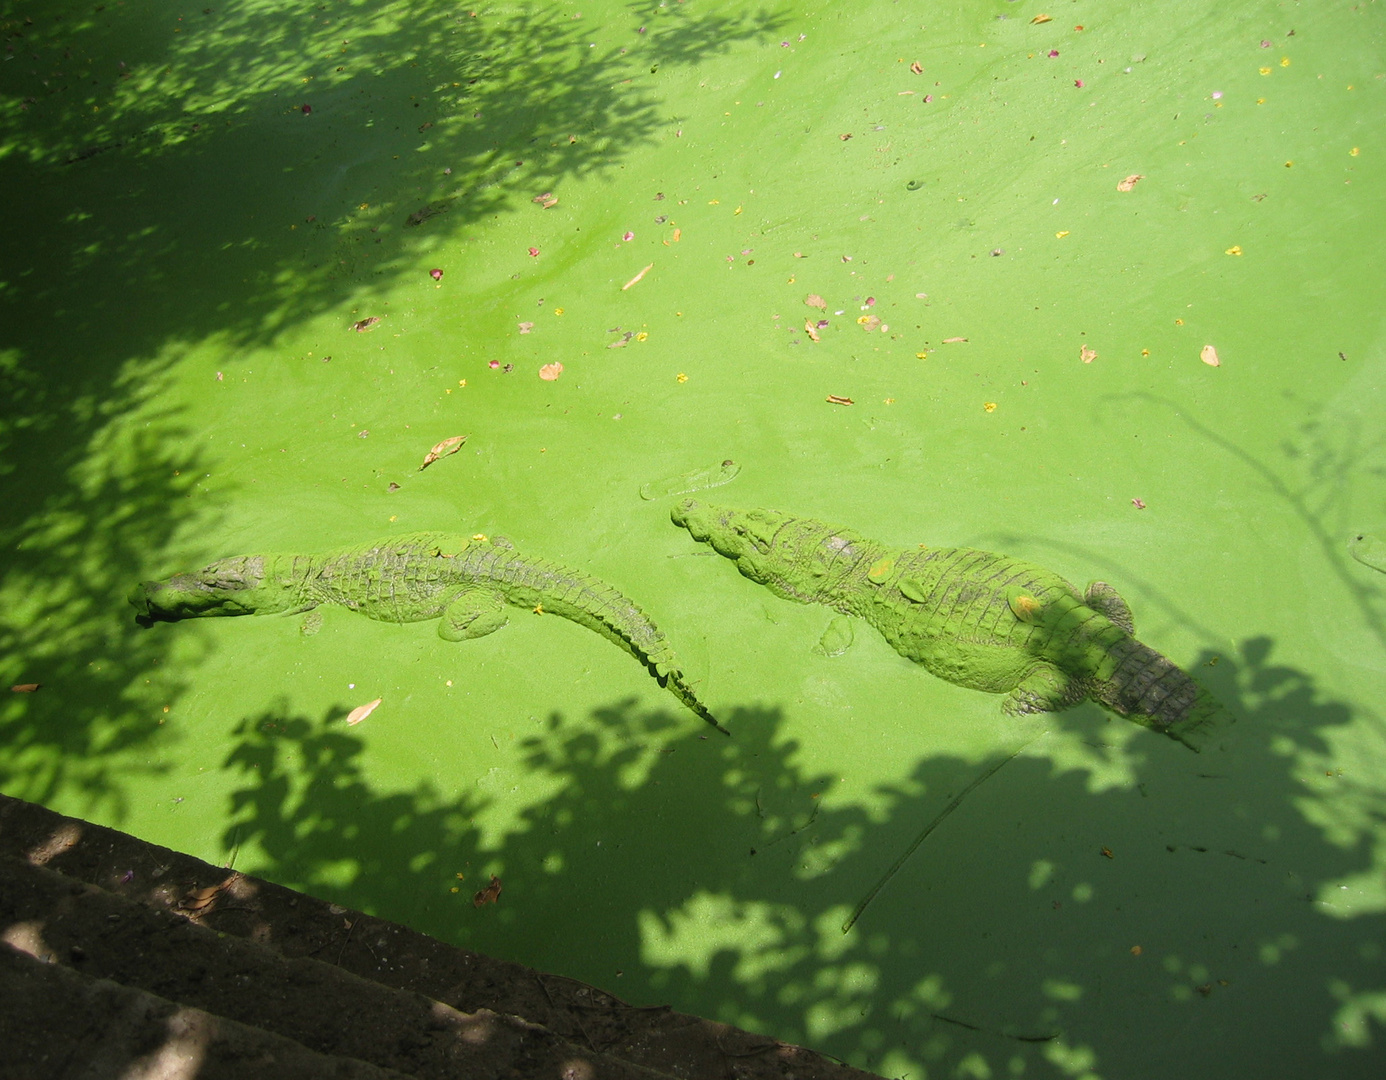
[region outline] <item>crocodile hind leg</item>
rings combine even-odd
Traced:
[[[1087,695],[1084,682],[1069,675],[1053,665],[1041,662],[1022,680],[1003,702],[1003,710],[1013,715],[1060,711],[1084,700]]]
[[[459,641],[481,637],[500,629],[507,621],[504,598],[500,592],[483,588],[468,588],[455,595],[444,608],[438,630],[440,638],[451,641]]]
[[[1113,623],[1129,634],[1134,635],[1134,619],[1130,608],[1114,587],[1104,581],[1093,581],[1088,585],[1084,599],[1086,606],[1104,615]]]

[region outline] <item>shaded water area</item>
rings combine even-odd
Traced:
[[[0,789],[492,954],[807,1045],[888,1077],[1379,1076],[1386,1056],[1386,565],[1386,477],[1383,296],[1386,28],[1381,3],[1064,3],[746,5],[713,1],[464,6],[432,2],[29,3],[0,0],[0,479],[0,673],[11,692],[0,710]],[[708,501],[813,515],[891,544],[982,547],[1121,590],[1143,640],[1195,676],[1235,717],[1200,755],[1088,703],[1058,714],[1010,718],[997,697],[934,679],[862,624],[821,646],[833,612],[778,599],[669,522],[678,496],[715,480]],[[330,607],[318,626],[276,616],[136,626],[131,586],[246,551],[316,552],[421,530],[487,535],[614,585],[664,631],[697,695],[734,735],[718,736],[610,642],[576,624],[511,607],[508,627],[468,642]],[[948,813],[844,932],[880,878],[971,782],[1000,765]],[[419,470],[430,447],[465,434],[460,448]],[[505,886],[494,904],[472,903],[494,874]]]

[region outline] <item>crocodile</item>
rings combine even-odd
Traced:
[[[488,635],[507,624],[506,604],[569,619],[606,637],[640,661],[659,683],[708,724],[729,735],[690,688],[664,635],[633,601],[600,580],[549,561],[522,555],[505,538],[422,531],[319,554],[253,554],[219,560],[200,570],[138,585],[128,596],[141,626],[202,616],[309,612],[322,604],[338,604],[380,621],[400,623],[439,619],[438,634],[447,641],[460,641]]]
[[[672,521],[735,562],[741,573],[785,599],[820,604],[866,620],[902,655],[939,677],[970,689],[1007,694],[1002,706],[1010,715],[1058,711],[1090,698],[1127,718],[1199,750],[1227,714],[1185,671],[1135,638],[1131,610],[1113,586],[1097,580],[1083,594],[1061,576],[1036,565],[1000,554],[966,548],[927,548],[899,551],[832,524],[765,509],[739,510],[701,504],[689,498],[672,509]]]

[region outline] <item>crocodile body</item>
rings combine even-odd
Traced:
[[[139,585],[129,595],[142,625],[202,616],[300,612],[333,603],[382,621],[400,623],[440,619],[438,632],[445,640],[459,641],[486,635],[506,625],[506,604],[564,617],[602,635],[637,658],[657,680],[703,720],[724,731],[686,683],[666,638],[636,604],[616,589],[592,577],[545,560],[519,554],[505,539],[437,533],[415,533],[317,555],[279,554],[247,555],[221,560],[201,570]]]
[[[821,604],[868,621],[902,655],[952,683],[1007,696],[1003,708],[1017,714],[1059,710],[1091,698],[1130,719],[1200,749],[1222,711],[1191,677],[1163,656],[1136,639],[1130,610],[1112,586],[1096,581],[1083,593],[1053,571],[1007,556],[968,548],[924,548],[900,551],[827,523],[767,510],[732,510],[687,500],[673,509],[673,521],[735,562],[742,574],[788,600]]]

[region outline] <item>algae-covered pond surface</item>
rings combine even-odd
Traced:
[[[0,778],[4,791],[402,922],[461,945],[802,1043],[890,1077],[1380,1076],[1386,1027],[1386,481],[1383,295],[1386,30],[1381,3],[771,3],[218,3],[208,7],[1,2],[0,441],[0,663],[5,692]],[[1122,591],[1142,639],[1196,676],[1236,717],[1200,755],[1092,705],[1016,720],[990,695],[933,678],[860,622],[849,644],[829,609],[780,600],[669,522],[681,475],[741,469],[703,500],[821,517],[887,542],[992,549]],[[314,634],[297,617],[219,618],[138,627],[125,596],[136,583],[246,552],[317,552],[421,529],[488,535],[603,580],[637,601],[668,637],[694,690],[734,735],[718,736],[609,641],[574,623],[512,608],[508,627],[470,642],[329,607]],[[930,834],[844,933],[844,923],[924,829],[991,768]],[[464,434],[460,449],[419,470],[431,446]],[[472,900],[496,876],[496,903]]]

